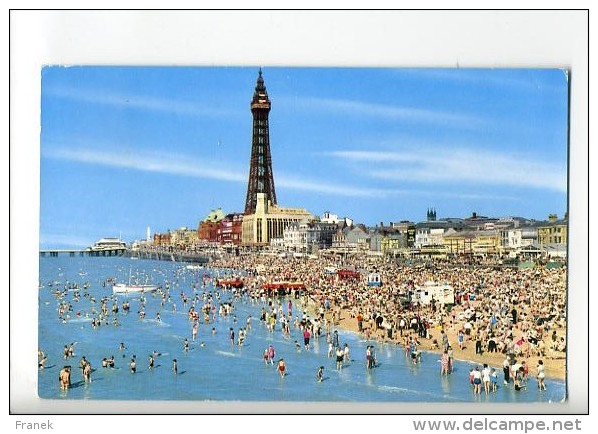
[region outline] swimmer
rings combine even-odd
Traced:
[[[59,374],[59,381],[61,390],[67,390],[70,386],[71,365],[65,365],[61,370]]]
[[[192,340],[195,341],[197,336],[198,330],[198,323],[196,320],[193,324],[192,329]]]
[[[284,361],[285,360],[281,358],[278,363],[278,366],[277,366],[279,373],[282,379],[286,374],[286,366]]]
[[[130,365],[130,372],[134,374],[136,371],[136,365],[135,358],[132,358],[129,367]]]
[[[185,352],[188,352],[189,350],[189,343],[187,339],[185,338],[183,345],[183,348]]]
[[[294,342],[295,347],[297,351],[297,352],[301,352],[301,346],[296,339]]]
[[[318,370],[316,375],[317,377],[318,382],[322,382],[323,380],[323,376],[324,366],[320,366]]]
[[[176,375],[178,371],[177,364],[177,360],[175,359],[173,359],[173,373]]]
[[[343,350],[339,347],[337,347],[336,352],[336,368],[337,370],[341,370],[343,366],[344,354]]]
[[[89,361],[87,361],[85,366],[83,370],[83,376],[86,383],[89,382],[91,382],[91,374],[92,370],[91,365]]]
[[[45,366],[45,364],[47,360],[47,356],[45,355],[43,355],[42,359],[38,362],[38,366],[40,370],[43,370]]]
[[[537,375],[538,389],[541,390],[547,390],[544,380],[545,376],[543,361],[539,359],[537,369]]]
[[[491,379],[491,390],[492,392],[496,392],[497,390],[498,375],[495,368],[492,368],[490,377]]]
[[[149,359],[148,369],[153,369],[154,365],[154,358],[152,354],[151,356],[150,354]]]
[[[81,370],[83,371],[85,369],[87,362],[86,358],[87,357],[83,356],[82,357],[79,365]]]

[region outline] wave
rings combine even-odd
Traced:
[[[214,352],[216,353],[224,356],[231,357],[238,357],[238,355],[233,353],[219,350],[218,350]]]
[[[67,320],[67,322],[74,323],[91,322],[93,318],[89,317],[79,317],[81,318],[76,317],[75,318],[71,318]]]

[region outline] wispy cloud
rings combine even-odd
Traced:
[[[132,109],[152,111],[194,117],[211,117],[230,116],[236,112],[232,110],[227,110],[216,107],[212,104],[207,104],[204,106],[196,102],[190,102],[181,100],[158,98],[141,95],[129,94],[124,93],[120,94],[104,90],[84,89],[78,89],[63,87],[49,87],[43,89],[43,95],[56,98],[61,98],[91,104],[104,105],[126,109]]]
[[[246,174],[238,170],[228,170],[221,165],[204,159],[200,161],[193,157],[160,153],[144,153],[122,150],[104,150],[100,151],[93,149],[54,148],[42,153],[42,157],[83,163],[150,172],[194,177],[236,182],[246,181]]]
[[[375,178],[390,180],[429,183],[452,182],[450,183],[467,182],[475,184],[498,185],[552,190],[566,193],[567,185],[567,175],[562,166],[551,162],[537,161],[533,155],[504,155],[498,152],[482,151],[475,149],[460,148],[447,150],[430,147],[399,151],[340,151],[330,152],[332,156],[352,162],[367,162],[376,164],[375,170],[368,171],[368,175]]]
[[[151,152],[142,153],[131,150],[104,150],[69,148],[52,148],[42,152],[42,157],[47,158],[80,163],[166,174],[224,181],[243,183],[247,182],[246,168],[235,168],[233,163],[225,164],[208,161],[204,158],[200,161],[193,156]],[[300,191],[306,191],[326,195],[348,197],[373,197],[382,198],[394,196],[401,194],[413,194],[409,191],[357,187],[353,185],[340,183],[329,180],[323,180],[299,178],[291,174],[279,173],[275,179],[275,185],[279,188]]]
[[[328,181],[301,179],[284,176],[276,177],[275,182],[276,186],[288,189],[302,191],[306,191],[334,196],[353,197],[386,198],[401,193],[399,190],[394,190],[370,188],[356,187],[352,185],[335,183]],[[406,190],[402,193],[408,193]]]
[[[440,80],[451,81],[455,83],[462,83],[468,86],[494,87],[498,90],[515,89],[518,91],[526,91],[535,92],[540,89],[552,92],[562,92],[567,90],[566,84],[569,78],[569,74],[567,70],[563,68],[543,68],[548,74],[552,71],[558,71],[563,80],[563,85],[548,82],[545,80],[540,81],[537,74],[538,70],[534,70],[533,74],[529,71],[525,69],[493,68],[429,68],[396,70],[401,76],[410,75],[418,79],[425,78],[429,78],[435,81]],[[529,76],[525,73],[530,72]],[[513,74],[514,71],[519,74]]]
[[[476,116],[445,111],[395,105],[381,104],[342,99],[337,99],[314,97],[301,97],[287,100],[282,98],[283,102],[301,107],[308,107],[312,110],[328,111],[333,113],[354,116],[365,117],[375,117],[392,120],[403,120],[412,122],[451,126],[462,128],[477,128],[486,125],[486,121]]]

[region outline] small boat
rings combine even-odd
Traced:
[[[142,292],[152,292],[158,289],[160,285],[140,284],[132,284],[118,283],[113,285],[113,293],[119,293]]]
[[[158,289],[160,285],[148,284],[141,284],[131,283],[131,277],[132,268],[130,268],[129,275],[129,283],[115,283],[113,280],[113,285],[112,289],[114,293],[146,292],[152,292]]]

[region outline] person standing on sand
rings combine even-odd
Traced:
[[[443,351],[446,352],[448,352],[449,342],[448,337],[444,329],[441,331],[442,341]]]
[[[504,378],[503,382],[505,386],[509,383],[511,374],[510,371],[510,360],[508,355],[503,362],[503,370]]]

